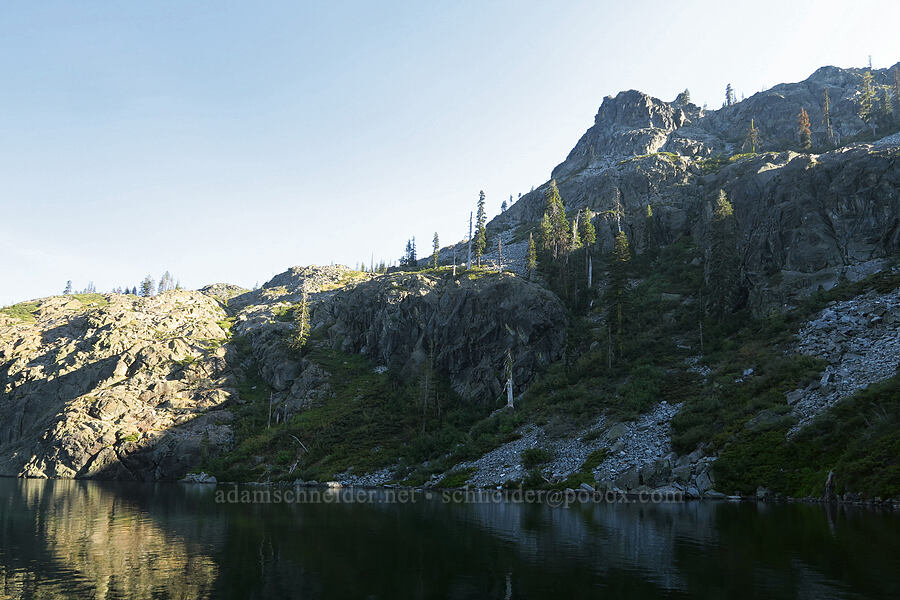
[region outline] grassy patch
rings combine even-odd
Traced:
[[[620,161],[620,165],[626,164],[630,162],[643,160],[652,157],[657,157],[665,159],[671,162],[677,162],[680,158],[680,156],[672,152],[658,152],[641,155],[639,155]]]
[[[34,314],[36,313],[39,307],[39,302],[23,302],[8,307],[0,308],[0,314],[29,323],[36,321]]]
[[[456,488],[465,486],[468,480],[474,473],[477,470],[473,468],[467,468],[449,472],[438,482],[437,486],[443,488]]]
[[[109,301],[104,295],[96,293],[85,293],[83,294],[72,294],[71,297],[77,299],[83,305],[86,307],[102,307],[108,305]]]
[[[696,164],[704,174],[708,174],[717,172],[729,162],[729,158],[722,155],[715,155],[699,160]]]

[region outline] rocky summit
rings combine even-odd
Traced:
[[[694,105],[684,94],[670,103],[631,89],[603,99],[593,123],[545,184],[526,194],[487,224],[480,266],[466,265],[468,243],[458,242],[430,258],[365,272],[338,265],[291,267],[253,291],[225,283],[152,295],[74,293],[0,308],[0,476],[134,480],[331,482],[338,485],[508,486],[629,492],[658,490],[687,497],[758,496],[821,496],[827,476],[830,496],[855,500],[900,497],[896,473],[900,300],[900,120],[885,112],[876,120],[859,117],[862,70],[822,67],[803,82],[782,84],[714,110]],[[797,116],[803,108],[812,122],[810,145],[803,149],[797,138]],[[889,90],[889,70],[874,70],[873,85]]]

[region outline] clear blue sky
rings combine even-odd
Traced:
[[[900,60],[900,2],[723,2],[232,2],[188,2],[6,2],[0,14],[0,305],[61,292],[67,278],[82,289],[91,279],[101,291],[171,270],[187,288],[224,280],[250,287],[295,264],[356,263],[371,256],[395,260],[412,234],[425,254],[436,229],[444,243],[459,240],[480,188],[485,190],[492,214],[504,199],[544,182],[590,124],[603,97],[633,87],[668,100],[688,86],[695,102],[720,106],[726,82],[748,95],[779,82],[802,80],[820,65],[864,66],[870,53],[877,68]]]

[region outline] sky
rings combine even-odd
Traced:
[[[43,2],[4,2],[0,11],[0,305],[61,293],[68,279],[79,290],[91,282],[102,292],[171,271],[186,289],[221,281],[251,287],[294,265],[396,261],[410,236],[416,236],[420,256],[428,254],[435,231],[444,245],[462,239],[480,190],[485,190],[490,215],[498,213],[502,201],[544,183],[591,123],[603,98],[633,87],[668,101],[688,87],[694,103],[720,107],[727,82],[746,96],[781,82],[802,80],[823,64],[851,67],[886,67],[900,60],[900,3],[888,1],[820,2],[635,2],[456,1],[366,2],[231,1]]]

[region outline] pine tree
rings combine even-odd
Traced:
[[[608,315],[608,322],[616,322],[616,335],[618,352],[621,357],[623,350],[624,318],[624,306],[626,298],[627,274],[628,264],[631,258],[631,253],[628,238],[624,231],[619,231],[615,237],[610,276],[610,286],[611,298],[610,307],[615,311],[615,315]]]
[[[734,308],[740,283],[740,260],[737,248],[737,225],[734,214],[734,210],[724,190],[720,190],[714,206],[712,221],[710,225],[710,238],[707,253],[705,280],[709,290],[708,303],[712,313],[718,317]]]
[[[581,214],[581,223],[579,228],[579,232],[582,245],[585,249],[585,263],[587,286],[590,288],[592,284],[592,267],[591,248],[596,241],[596,230],[593,222],[594,214],[590,208],[587,206]]]
[[[290,339],[290,345],[293,350],[300,351],[305,345],[308,339],[310,332],[310,324],[308,294],[304,289],[301,299],[300,304],[295,310],[294,317],[295,328]]]
[[[691,103],[691,98],[689,89],[685,88],[685,90],[678,95],[675,100],[675,104],[682,106],[685,106]]]
[[[552,249],[555,260],[567,252],[569,240],[569,223],[567,219],[565,209],[555,180],[551,180],[550,185],[546,193],[546,206],[545,217],[548,227],[545,232],[545,223],[542,219],[542,233],[545,233],[544,242],[545,248]]]
[[[830,101],[827,87],[824,91],[823,114],[823,121],[825,128],[827,142],[830,146],[834,144],[834,135],[830,115]]]
[[[581,212],[581,216],[579,228],[579,232],[582,245],[588,248],[592,246],[596,241],[596,229],[592,222],[595,216],[590,208],[585,208],[585,210]]]
[[[551,250],[553,246],[552,237],[552,226],[548,212],[544,212],[540,225],[540,229],[542,249],[546,251]]]
[[[149,297],[153,295],[154,289],[154,281],[149,274],[141,283],[140,291],[140,295],[144,297]]]
[[[744,151],[748,148],[751,153],[756,153],[756,149],[759,143],[759,130],[755,127],[755,123],[754,119],[751,119],[751,123],[746,135],[743,147]]]
[[[477,262],[478,266],[481,266],[481,260],[486,248],[486,230],[485,195],[483,191],[480,191],[477,207],[476,220],[476,231],[473,246],[474,257]]]
[[[805,108],[802,108],[798,116],[798,135],[801,149],[808,150],[811,146],[811,134],[809,117]]]
[[[883,93],[881,105],[881,111],[885,119],[889,121],[893,118],[894,107],[889,89],[888,87],[883,88]]]
[[[735,95],[732,84],[728,83],[726,87],[726,106],[732,106],[735,102]]]
[[[511,194],[509,200],[508,204],[506,200],[504,200],[501,205],[501,213],[505,212],[507,211],[509,206],[513,203],[513,198]]]
[[[66,283],[63,293],[63,295],[70,295],[72,292],[72,281],[68,280]]]
[[[526,256],[526,268],[530,276],[532,275],[537,266],[537,255],[535,242],[533,237],[533,233],[529,233],[529,241]]]
[[[438,268],[439,258],[439,254],[440,246],[439,237],[437,232],[435,232],[433,240],[433,253],[432,258],[433,266],[436,270]]]
[[[858,116],[871,127],[873,134],[876,132],[875,117],[874,107],[875,107],[876,92],[873,83],[873,77],[870,71],[866,71],[863,73],[858,104]]]

